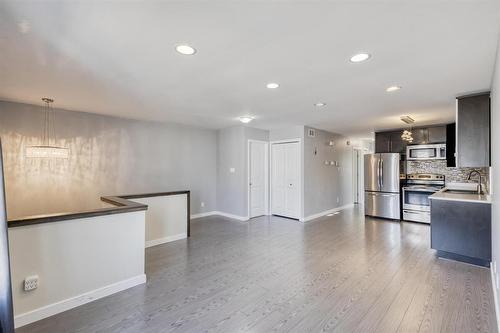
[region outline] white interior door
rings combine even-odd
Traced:
[[[272,144],[272,167],[271,165],[272,172],[271,196],[272,208],[272,214],[281,215],[285,215],[286,209],[286,183],[284,175],[285,175],[285,144]]]
[[[267,214],[267,166],[267,143],[263,142],[251,141],[249,143],[249,196],[250,218]]]
[[[298,219],[300,216],[300,142],[291,142],[285,143],[273,144],[272,149],[272,184],[271,188],[272,196],[272,214],[284,216]]]

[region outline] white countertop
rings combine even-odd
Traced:
[[[446,187],[430,196],[429,195],[429,199],[442,200],[454,201],[467,202],[480,203],[491,204],[491,196],[488,194],[480,194],[458,193],[450,193],[446,192]]]

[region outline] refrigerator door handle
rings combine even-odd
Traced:
[[[366,192],[367,195],[373,196],[377,196],[388,197],[396,196],[399,194],[395,193],[387,193],[371,192]]]
[[[381,170],[380,166],[381,162],[379,158],[377,166],[377,180],[378,190],[381,190],[381,184],[380,180],[381,176]]]
[[[381,183],[380,188],[382,189],[384,185],[383,174],[383,160],[381,157],[380,162],[380,185]]]

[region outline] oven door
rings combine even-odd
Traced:
[[[413,210],[429,212],[430,210],[430,201],[429,196],[435,193],[438,190],[434,188],[422,187],[403,187],[403,209],[408,210]]]

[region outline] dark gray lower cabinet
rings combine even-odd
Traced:
[[[489,267],[491,259],[491,205],[487,203],[454,201],[448,200],[439,200],[433,199],[431,202],[431,248],[438,250],[438,256],[470,263],[487,267]]]

